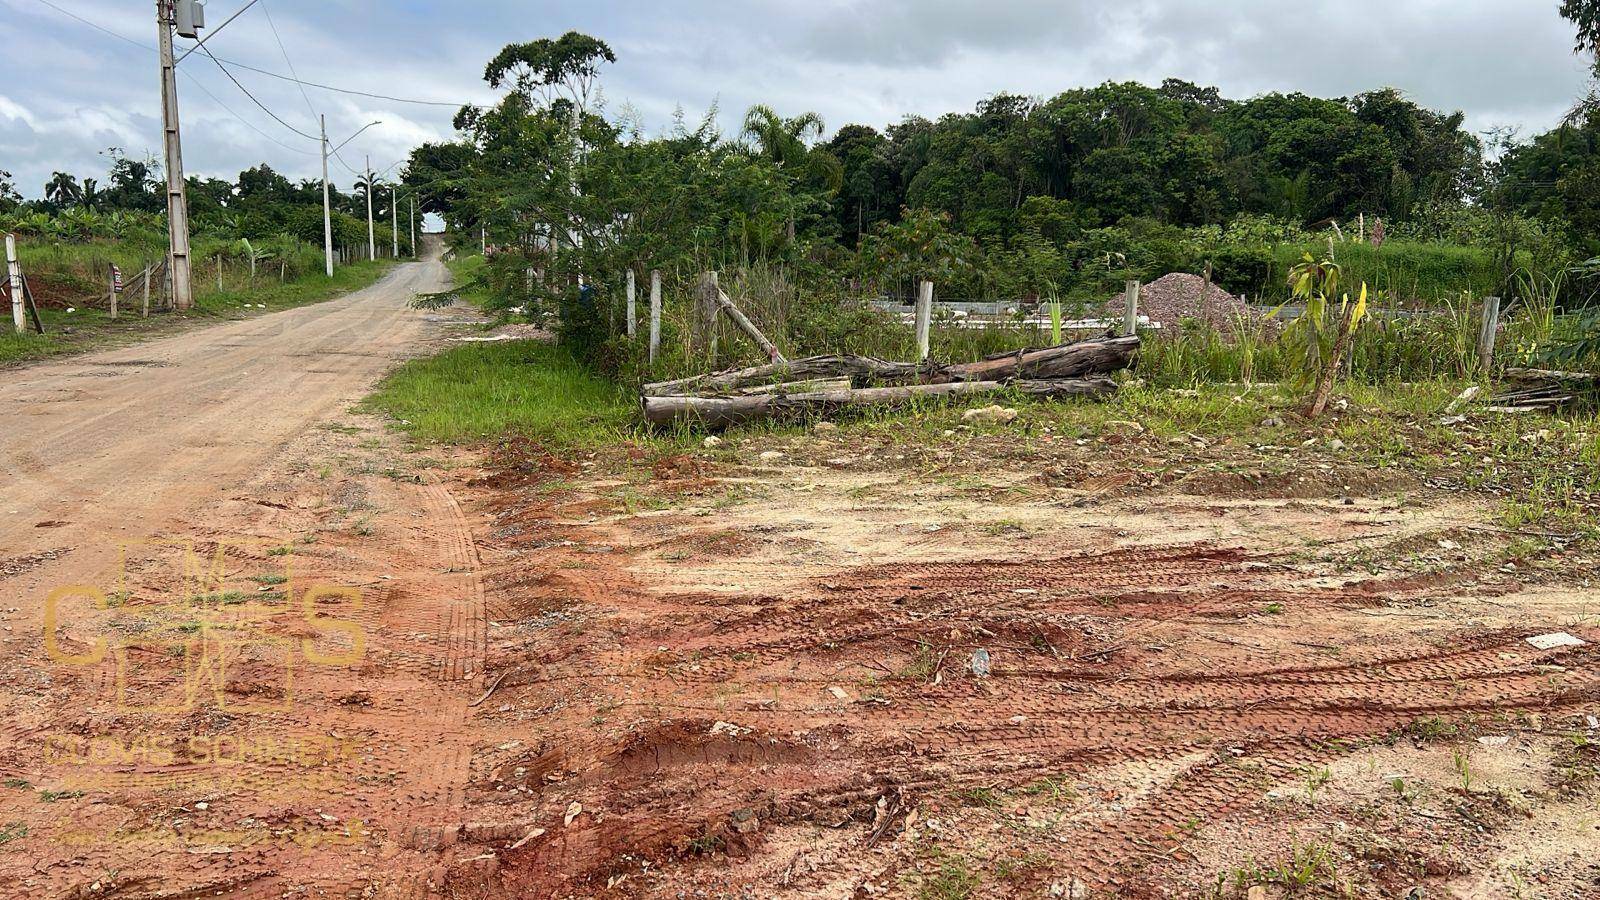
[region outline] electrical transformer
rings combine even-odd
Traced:
[[[204,4],[199,0],[174,0],[174,17],[177,34],[182,37],[192,39],[197,39],[199,29],[205,27],[205,15]]]

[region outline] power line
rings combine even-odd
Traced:
[[[293,147],[274,138],[239,114],[206,88],[198,78],[185,72],[191,82],[225,111],[264,138],[286,149],[307,155],[316,155],[310,151]],[[49,0],[38,0],[42,4],[109,36],[151,52],[156,52],[156,48],[144,43],[111,30],[55,4]]]
[[[298,75],[288,54],[284,43],[274,23],[267,3],[261,3],[261,9],[265,16],[281,54],[292,76],[296,77],[296,83],[314,121],[317,119],[319,114],[311,102],[303,84],[299,82]]]
[[[320,138],[301,131],[288,123],[269,108],[246,89],[211,52],[209,48],[199,44],[201,51],[217,65],[217,66],[247,97],[272,118],[285,128],[309,140],[320,142]]]
[[[459,108],[465,106],[477,108],[490,108],[481,104],[426,100],[399,97],[339,87],[301,79],[296,76],[285,75],[226,58],[212,57],[220,64],[224,64],[279,80],[295,83],[303,88],[310,87],[337,93],[408,104],[450,108]],[[119,40],[155,53],[156,48],[103,26],[56,4],[50,0],[37,0],[42,4],[94,29]]]
[[[254,131],[263,138],[289,151],[308,156],[317,156],[315,152],[291,146],[273,137],[249,121],[222,101],[208,89],[204,85],[198,78],[188,73],[184,72],[194,86],[200,90],[221,108],[247,127]]]
[[[305,87],[311,87],[338,93],[393,102],[427,106],[459,109],[464,106],[481,109],[491,108],[482,104],[413,99],[343,88],[299,79],[231,60],[223,59],[222,61],[237,68],[285,81],[293,82]]]

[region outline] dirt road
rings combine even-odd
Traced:
[[[375,855],[375,830],[389,846],[438,847],[445,822],[460,822],[448,786],[462,782],[468,753],[448,740],[467,713],[482,627],[470,532],[448,490],[396,472],[392,438],[347,410],[397,361],[426,349],[437,328],[407,301],[444,286],[449,274],[438,261],[401,265],[376,286],[345,298],[111,352],[13,371],[1,387],[0,619],[4,620],[0,750],[0,896],[281,896],[286,889],[328,891],[389,885],[388,896],[422,893],[428,863]]]

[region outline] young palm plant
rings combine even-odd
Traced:
[[[1363,283],[1358,301],[1352,305],[1348,293],[1343,297],[1336,314],[1333,305],[1342,274],[1342,268],[1330,259],[1318,261],[1308,253],[1290,272],[1291,301],[1304,304],[1304,313],[1285,328],[1284,340],[1303,348],[1303,365],[1296,379],[1303,384],[1315,380],[1315,386],[1304,410],[1308,418],[1319,418],[1326,410],[1341,366],[1358,327],[1367,314],[1368,288]]]

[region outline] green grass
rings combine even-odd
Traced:
[[[9,318],[0,327],[0,365],[88,351],[158,337],[198,322],[219,321],[325,301],[370,286],[392,267],[391,261],[359,262],[337,269],[332,279],[319,271],[280,284],[275,273],[263,274],[252,283],[246,270],[224,281],[224,291],[217,291],[214,275],[203,267],[195,276],[196,308],[182,315],[153,312],[147,320],[138,314],[142,296],[135,291],[121,295],[118,319],[110,319],[105,296],[94,296],[95,307],[78,306],[75,313],[46,307],[40,310],[46,335],[11,333]],[[133,270],[124,267],[125,278],[132,280]]]
[[[1416,300],[1427,304],[1466,291],[1480,296],[1499,293],[1502,275],[1496,266],[1492,252],[1486,249],[1450,244],[1401,241],[1389,241],[1379,248],[1352,241],[1335,244],[1335,257],[1344,270],[1343,282],[1353,289],[1365,282],[1375,291],[1392,293],[1403,301]],[[1329,245],[1325,242],[1303,245],[1281,245],[1273,249],[1273,267],[1268,279],[1266,296],[1275,297],[1289,270],[1308,252],[1320,259],[1327,255]]]
[[[591,446],[630,437],[637,427],[637,404],[623,388],[587,370],[567,351],[540,340],[486,344],[466,344],[430,358],[410,362],[385,379],[363,406],[398,419],[401,428],[421,442],[470,443],[514,432],[556,447]]]

